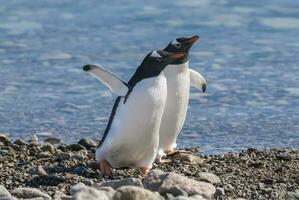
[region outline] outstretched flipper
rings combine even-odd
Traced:
[[[190,69],[189,68],[190,78],[190,85],[197,88],[202,90],[202,92],[205,92],[206,88],[206,81],[202,75],[194,70]]]
[[[90,65],[85,65],[83,68],[83,70],[87,72],[108,87],[110,91],[114,94],[118,96],[126,96],[126,95],[130,89],[129,90],[129,85],[123,81],[116,75],[104,68],[99,66],[88,64]]]

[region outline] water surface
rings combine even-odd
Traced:
[[[200,42],[194,45],[190,57],[192,68],[201,72],[208,81],[207,93],[203,95],[197,89],[192,89],[188,114],[186,122],[178,141],[179,147],[198,146],[206,153],[220,153],[228,151],[237,151],[249,147],[265,148],[276,147],[299,147],[299,2],[291,0],[214,1],[210,0],[160,1],[129,1],[125,3],[118,1],[87,1],[55,0],[33,1],[12,0],[8,1],[0,0],[0,131],[14,138],[21,137],[28,139],[30,135],[35,134],[41,137],[56,136],[69,143],[74,142],[83,137],[95,138],[100,137],[106,126],[114,98],[104,86],[82,71],[82,66],[87,63],[102,64],[126,80],[130,78],[146,53],[158,48],[163,48],[175,37],[198,34],[201,36]]]

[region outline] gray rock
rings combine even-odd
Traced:
[[[40,197],[44,199],[45,200],[51,200],[51,197],[47,194],[46,194],[35,188],[19,188],[15,189],[10,193],[14,196],[18,198],[35,198]]]
[[[79,144],[72,144],[67,147],[72,151],[78,151],[86,149],[85,147]]]
[[[83,146],[88,149],[95,148],[97,146],[96,142],[95,142],[91,140],[86,138],[83,138],[77,143]]]
[[[109,200],[109,198],[106,194],[106,191],[100,190],[98,190],[92,187],[89,187],[85,185],[82,183],[78,183],[78,184],[72,187],[70,192],[73,200]]]
[[[143,188],[138,187],[134,186],[122,186],[116,191],[113,197],[113,200],[152,200],[165,199],[162,197],[157,193],[152,192]]]
[[[287,192],[287,196],[295,200],[299,200],[299,193],[293,192]]]
[[[290,156],[288,153],[280,153],[276,155],[277,158],[283,160],[288,161],[292,160],[291,154]]]
[[[113,188],[109,187],[100,187],[102,188],[98,188],[98,190],[104,191],[110,200],[111,198],[112,200],[113,194],[114,196],[115,190]]]
[[[215,192],[215,188],[212,184],[204,182],[197,181],[171,172],[167,174],[167,175],[163,181],[158,191],[163,195],[164,194],[168,193],[172,193],[173,190],[175,190],[179,189],[185,191],[190,196],[197,195],[201,195],[206,198],[208,198],[212,197]]]
[[[9,144],[10,142],[9,138],[5,135],[4,134],[0,134],[0,142],[1,142],[5,145]]]
[[[26,145],[26,142],[24,140],[20,139],[16,139],[14,142],[14,144],[16,144],[20,146],[25,145]]]
[[[0,185],[0,197],[11,197],[11,195],[7,189],[2,185]]]
[[[57,144],[61,143],[61,140],[58,138],[54,137],[50,137],[46,139],[45,138],[44,142],[52,144]]]
[[[82,149],[84,150],[81,150],[75,153],[76,154],[72,157],[75,159],[80,160],[86,159],[88,155],[88,151],[86,149]]]
[[[82,181],[84,182],[83,183],[88,186],[93,186],[95,184],[93,180],[91,179],[86,179]]]
[[[178,153],[171,155],[172,160],[173,159],[177,159],[183,162],[183,163],[194,164],[203,164],[203,159],[197,156],[193,155],[189,153]]]
[[[50,143],[46,143],[44,144],[40,147],[42,151],[46,152],[47,151],[51,153],[52,155],[56,155],[58,152],[56,148],[51,144]]]
[[[72,154],[67,152],[61,152],[57,154],[56,159],[56,160],[61,161],[66,160],[70,160],[72,158]]]
[[[16,198],[12,197],[0,197],[0,200],[18,200]]]
[[[102,182],[96,184],[95,187],[99,188],[104,186],[108,186],[114,189],[116,189],[122,186],[135,186],[142,187],[143,189],[143,185],[140,179],[138,178],[126,178],[122,179],[114,180]]]
[[[39,176],[45,175],[49,175],[47,173],[41,165],[39,165],[36,167],[37,173]]]
[[[72,197],[68,195],[64,194],[64,193],[57,190],[56,190],[53,196],[53,199],[56,200],[71,200]]]
[[[29,139],[30,144],[37,145],[38,143],[38,137],[35,135],[33,135],[30,140]]]
[[[224,188],[218,187],[216,189],[215,196],[224,196],[225,194]]]
[[[163,180],[164,180],[167,175],[168,174],[160,170],[153,170],[149,172],[148,176],[143,179],[142,181],[144,188],[145,188],[152,191],[158,191],[161,185]]]
[[[227,191],[233,191],[234,189],[234,187],[230,184],[228,184],[224,186],[224,190]]]
[[[173,200],[208,200],[200,195],[195,195],[193,196],[188,197],[184,196],[178,196],[172,199]]]
[[[208,182],[214,184],[219,184],[221,182],[220,178],[216,175],[211,173],[205,172],[199,172],[198,174],[199,180]]]

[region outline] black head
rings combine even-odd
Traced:
[[[185,56],[184,53],[172,53],[161,50],[155,50],[147,55],[144,59],[141,64],[137,69],[135,73],[129,82],[130,85],[133,86],[138,82],[143,79],[152,77],[157,76],[164,70],[167,65]]]
[[[197,36],[187,37],[189,38],[185,37],[178,38],[174,40],[170,43],[169,44],[164,50],[165,51],[175,53],[184,53],[185,55],[185,56],[169,64],[180,64],[188,61],[188,57],[189,51],[192,46],[199,38],[199,36],[195,35]]]

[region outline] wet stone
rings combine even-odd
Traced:
[[[51,200],[51,197],[47,194],[46,194],[35,188],[18,188],[14,190],[10,193],[14,196],[18,198],[22,198],[26,199],[31,198],[35,198],[40,197],[44,199],[45,200]]]
[[[214,174],[206,172],[199,172],[197,176],[198,178],[199,176],[199,180],[208,182],[214,184],[219,184],[221,181],[219,177]]]
[[[14,144],[16,144],[20,146],[25,145],[26,145],[26,142],[22,139],[16,139],[14,142]]]
[[[5,197],[11,197],[11,195],[7,189],[2,185],[0,185],[0,198]]]
[[[42,151],[47,151],[51,153],[52,155],[56,155],[58,153],[56,148],[52,145],[48,143],[46,143],[44,144],[40,147]]]
[[[30,141],[29,139],[30,144],[37,145],[38,143],[38,137],[35,135],[33,135],[30,139]]]
[[[8,145],[10,143],[10,139],[5,135],[4,134],[0,134],[0,143],[1,141],[4,145]]]
[[[113,197],[113,200],[117,200],[130,199],[135,200],[140,199],[153,200],[157,200],[162,199],[164,198],[160,196],[159,193],[155,193],[145,189],[139,187],[133,186],[122,186],[116,191]]]
[[[72,144],[67,147],[72,151],[77,151],[83,150],[87,149],[83,146],[79,144]]]
[[[45,138],[44,142],[52,144],[57,144],[61,143],[61,140],[58,138],[54,137],[50,137],[46,139]]]
[[[134,186],[143,187],[143,185],[140,179],[138,178],[123,178],[125,179],[114,180],[97,183],[95,186],[98,188],[101,187],[106,187],[108,186],[114,189],[116,189],[122,186]]]
[[[276,155],[277,158],[283,160],[288,161],[292,160],[292,157],[287,153],[280,153]]]
[[[95,148],[97,146],[96,142],[93,141],[89,139],[85,138],[82,139],[77,143],[83,146],[87,149]]]

